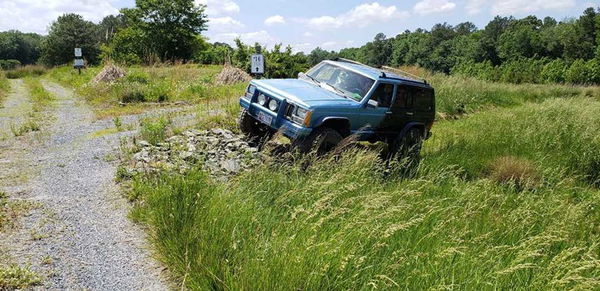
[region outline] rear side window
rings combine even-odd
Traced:
[[[414,92],[412,92],[411,87],[403,86],[398,86],[396,97],[396,99],[393,105],[394,108],[412,108],[414,103],[414,95],[413,97]]]
[[[393,97],[394,90],[394,86],[393,84],[389,84],[381,83],[373,94],[371,98],[371,100],[377,101],[379,105],[377,106],[382,107],[390,107]]]
[[[408,86],[399,86],[398,88],[396,102],[395,100],[394,107],[399,108],[415,109],[421,111],[431,111],[433,108],[434,97],[433,90],[424,88]]]
[[[431,89],[419,88],[415,87],[414,89],[415,95],[414,93],[415,103],[414,101],[415,106],[414,106],[417,110],[422,111],[430,111],[433,109],[434,95],[432,90]]]

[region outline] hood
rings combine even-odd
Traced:
[[[316,106],[334,103],[335,106],[352,105],[356,105],[358,103],[341,96],[327,89],[321,87],[312,82],[299,79],[272,79],[268,80],[254,80],[252,83],[257,86],[258,90],[261,90],[268,94],[272,94],[289,100],[294,103],[298,103],[307,107],[311,107]]]

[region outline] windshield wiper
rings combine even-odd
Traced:
[[[319,85],[322,83],[315,78],[307,74],[303,75],[307,77],[310,79],[314,82]]]
[[[328,83],[324,83],[327,85],[339,94],[346,98],[351,99],[352,99],[351,97],[347,96],[345,92],[342,90]]]

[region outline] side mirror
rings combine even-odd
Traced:
[[[377,108],[379,106],[379,102],[375,100],[369,99],[367,105],[370,107]]]
[[[300,72],[299,74],[298,72],[298,79],[302,79],[306,77],[306,74],[304,72]]]

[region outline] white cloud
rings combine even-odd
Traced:
[[[456,6],[456,4],[447,0],[424,0],[415,4],[414,8],[413,8],[416,13],[421,14],[425,14],[438,13],[447,12],[453,10]]]
[[[471,15],[477,14],[481,12],[483,8],[484,7],[485,7],[488,1],[486,0],[468,0],[466,6],[467,13]]]
[[[241,33],[221,33],[210,37],[210,42],[222,42],[230,44],[234,44],[234,40],[239,37],[244,43],[252,45],[257,42],[268,47],[272,47],[280,41],[275,38],[266,31],[262,29],[261,31]]]
[[[264,22],[265,24],[271,26],[271,25],[280,24],[285,24],[286,22],[285,18],[283,16],[279,15],[273,15],[275,16],[268,17]]]
[[[492,6],[491,10],[492,14],[506,15],[523,14],[529,13],[541,10],[561,10],[571,8],[576,6],[576,0],[531,0],[527,1],[517,0],[495,0]]]
[[[206,11],[205,9],[206,14],[210,17],[215,17],[225,15],[235,15],[239,13],[240,9],[239,5],[235,2],[231,0],[195,0],[196,5],[201,4],[206,5]]]
[[[45,34],[50,24],[60,16],[66,13],[75,13],[84,17],[84,19],[95,22],[99,22],[105,16],[118,13],[118,9],[113,6],[110,0],[97,0],[75,1],[53,0],[38,1],[36,0],[12,0],[6,1],[2,0],[0,3],[0,30],[16,29],[27,32],[33,32]]]
[[[352,46],[355,42],[351,40],[349,41],[342,42],[334,41],[328,41],[321,44],[320,47],[321,48],[325,50],[334,50],[336,51],[346,47]]]
[[[226,31],[230,31],[240,29],[245,27],[245,25],[239,21],[229,16],[224,16],[226,17],[209,18],[209,29],[222,32]]]
[[[350,26],[361,27],[365,27],[378,22],[385,22],[394,19],[405,18],[409,16],[408,12],[402,12],[398,11],[396,6],[391,6],[385,7],[376,2],[370,3],[362,4],[343,14],[334,17],[332,16],[324,16],[312,18],[305,21],[309,27],[319,30],[324,30]]]

